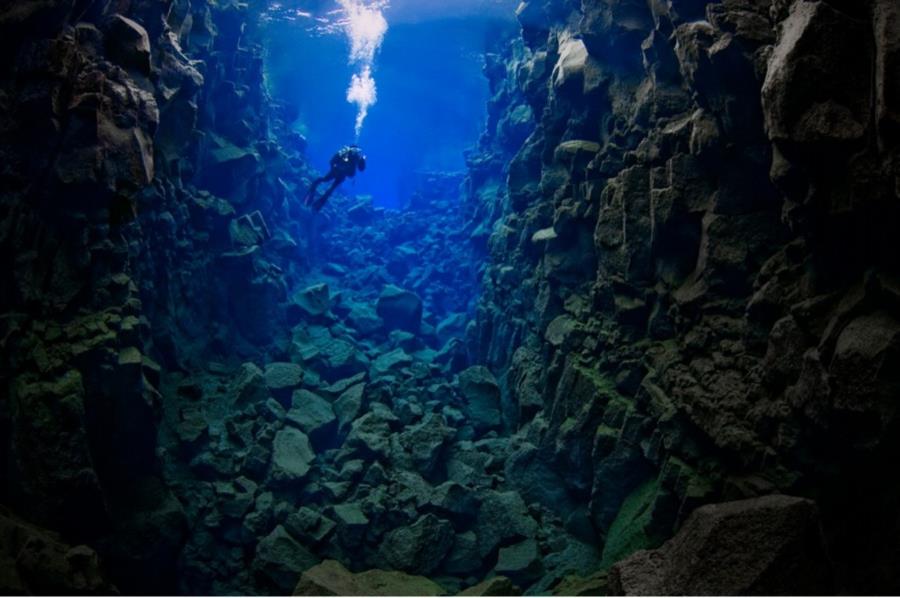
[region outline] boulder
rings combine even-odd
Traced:
[[[289,406],[292,392],[302,384],[304,377],[304,372],[302,367],[296,364],[287,362],[274,362],[266,365],[264,374],[265,382],[271,394],[281,402],[285,407]]]
[[[441,571],[458,576],[469,576],[485,567],[484,560],[479,552],[477,536],[471,530],[456,535],[451,549],[441,566]]]
[[[347,431],[358,416],[362,408],[367,384],[361,383],[352,386],[342,392],[334,404],[334,409],[341,431]]]
[[[421,299],[414,293],[392,285],[387,285],[379,296],[376,306],[376,312],[383,322],[387,330],[399,329],[414,333],[418,332],[421,324],[423,307]]]
[[[382,354],[373,361],[372,365],[375,373],[383,376],[393,371],[398,370],[404,367],[411,365],[413,361],[411,356],[405,352],[401,347]]]
[[[258,543],[253,564],[253,569],[257,576],[264,578],[282,593],[288,593],[293,589],[299,576],[305,571],[319,563],[319,559],[312,554],[285,530],[283,526],[279,525]]]
[[[429,414],[418,424],[407,428],[399,437],[400,444],[410,456],[413,467],[426,478],[433,476],[441,461],[442,452],[447,442],[453,435],[453,429],[447,427],[442,417],[436,414]]]
[[[327,382],[335,382],[367,371],[370,364],[364,353],[358,349],[357,345],[350,341],[338,338],[330,338],[317,343],[319,354],[315,361],[316,369]]]
[[[329,537],[335,529],[337,525],[335,521],[307,507],[301,507],[298,511],[289,515],[284,524],[289,533],[305,543],[312,546],[319,544]]]
[[[473,366],[460,373],[458,379],[459,391],[465,402],[463,408],[470,422],[477,432],[482,433],[501,428],[501,398],[499,385],[491,372],[483,366]]]
[[[231,221],[229,228],[229,232],[232,245],[237,250],[248,249],[262,244],[271,238],[271,235],[263,217],[259,210],[250,214],[245,215]]]
[[[118,593],[103,571],[99,557],[94,550],[84,545],[76,546],[67,545],[54,533],[21,520],[0,505],[0,591],[5,595],[109,595]]]
[[[414,573],[428,574],[437,569],[452,547],[454,535],[452,526],[448,521],[440,519],[432,514],[428,514],[419,518],[416,522],[409,526],[395,529],[386,535],[379,551],[380,558],[394,568]]]
[[[609,576],[610,595],[828,595],[833,593],[831,566],[827,557],[817,509],[814,503],[806,499],[779,495],[705,506],[696,510],[675,537],[656,550],[640,551],[613,566]]]
[[[324,283],[320,283],[306,288],[299,292],[294,299],[293,304],[300,313],[306,316],[314,318],[324,315],[329,311],[331,300],[330,291],[328,285]]]
[[[235,408],[240,409],[246,406],[253,406],[265,403],[269,396],[265,378],[262,370],[254,364],[249,362],[241,365],[236,376],[229,386],[229,396]]]
[[[330,511],[330,516],[335,522],[337,526],[337,533],[340,541],[345,547],[352,548],[359,546],[364,538],[370,522],[368,518],[363,512],[359,503],[342,503],[332,507]]]
[[[772,140],[807,143],[860,141],[865,135],[870,116],[872,90],[870,85],[872,77],[869,54],[863,51],[850,52],[847,48],[866,48],[871,42],[871,31],[860,22],[826,2],[794,2],[789,17],[782,23],[779,39],[771,55],[762,92],[766,129]]]
[[[365,305],[353,304],[345,319],[347,325],[356,330],[363,336],[369,336],[377,332],[383,326],[383,322],[374,309]]]
[[[499,574],[507,577],[517,584],[523,586],[528,586],[539,578],[542,572],[541,554],[537,543],[534,539],[530,538],[519,543],[500,549],[497,563],[494,570]]]
[[[523,591],[508,578],[501,576],[497,576],[465,589],[458,594],[460,596],[521,596]]]
[[[315,454],[306,435],[300,430],[293,428],[285,428],[277,433],[273,443],[272,466],[271,474],[273,481],[286,483],[302,481],[308,474],[315,459]]]
[[[427,578],[394,571],[370,570],[359,573],[352,573],[337,561],[327,560],[304,572],[294,590],[293,595],[298,596],[437,596],[445,594],[445,589]]]
[[[485,559],[489,557],[502,545],[511,543],[534,537],[537,530],[537,523],[529,514],[523,498],[517,492],[511,491],[503,492],[489,491],[484,494],[482,504],[478,514],[474,530],[478,538],[480,555]]]
[[[310,441],[317,450],[331,447],[334,443],[335,436],[337,431],[337,418],[330,402],[316,394],[306,390],[298,390],[293,393],[292,400],[292,407],[287,413],[286,422],[297,427],[309,436]]]
[[[146,75],[150,75],[151,65],[151,49],[148,33],[140,24],[122,15],[116,14],[108,19],[104,25],[105,40],[107,53],[112,60],[127,69],[134,69]]]

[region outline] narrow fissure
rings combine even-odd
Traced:
[[[894,244],[900,176],[900,10],[894,0],[777,0],[565,1],[293,0],[279,3],[196,0],[70,1],[10,4],[0,13],[0,198],[0,477],[0,589],[9,594],[134,593],[201,595],[705,595],[897,593],[899,486],[884,473],[897,453],[900,277]]]

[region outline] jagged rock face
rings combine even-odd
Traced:
[[[468,339],[474,356],[498,374],[506,413],[515,414],[522,433],[534,438],[541,460],[563,472],[568,496],[587,499],[607,565],[637,547],[657,545],[697,506],[720,497],[742,498],[776,490],[805,493],[822,501],[826,533],[847,587],[897,587],[892,575],[873,576],[860,560],[896,551],[892,540],[870,550],[866,535],[893,517],[886,505],[897,491],[875,471],[897,448],[891,432],[898,422],[890,403],[898,387],[889,372],[897,356],[896,254],[889,239],[897,224],[897,133],[893,124],[892,67],[899,36],[894,2],[731,2],[586,1],[573,8],[562,3],[523,2],[518,11],[527,50],[507,52],[510,92],[494,110],[511,119],[525,97],[538,123],[511,162],[505,192],[493,197],[492,181],[474,181],[470,196],[490,204],[495,219],[477,324]],[[836,483],[837,471],[847,471],[865,489],[853,494]]]
[[[0,288],[2,412],[3,501],[28,518],[98,549],[122,590],[171,593],[186,525],[183,509],[162,480],[157,451],[157,428],[164,398],[159,391],[170,368],[184,366],[212,344],[240,346],[239,352],[257,353],[251,342],[274,337],[283,314],[275,309],[284,296],[282,272],[272,265],[272,254],[258,246],[269,239],[265,221],[285,195],[284,184],[296,184],[306,167],[301,162],[272,190],[285,157],[267,142],[267,132],[279,123],[274,109],[263,103],[261,49],[252,42],[258,14],[244,5],[180,1],[173,2],[89,3],[14,3],[0,10],[0,35],[7,59],[0,75],[0,145],[3,160],[0,250],[4,264]],[[193,185],[239,154],[217,195]],[[195,442],[209,432],[195,412],[181,432]],[[233,317],[242,325],[209,334],[211,320]],[[232,219],[242,225],[233,245],[228,232]]]
[[[0,9],[0,118],[0,460],[3,464],[0,500],[28,518],[96,548],[120,590],[167,593],[449,593],[472,585],[467,594],[626,591],[705,591],[722,585],[685,586],[678,573],[699,554],[723,558],[715,535],[723,530],[754,545],[762,528],[774,549],[811,556],[806,573],[821,565],[820,545],[793,542],[814,527],[749,523],[814,512],[809,502],[700,508],[713,501],[788,492],[817,499],[838,590],[884,592],[896,588],[897,486],[885,473],[895,452],[899,328],[896,230],[900,150],[898,10],[894,1],[553,0],[520,4],[521,39],[498,39],[485,59],[491,94],[486,131],[469,158],[461,206],[455,202],[459,176],[429,175],[401,214],[337,196],[315,221],[295,201],[313,175],[289,126],[292,111],[265,94],[259,3],[142,0],[122,3],[26,2]],[[16,537],[41,536],[17,554],[18,577],[3,578],[14,591],[107,591],[94,554],[10,517]],[[765,571],[729,591],[775,590]],[[608,569],[637,550],[661,545],[684,523],[681,540]],[[67,584],[41,586],[42,558]],[[479,276],[483,278],[476,320],[467,325]]]

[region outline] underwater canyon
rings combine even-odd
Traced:
[[[896,0],[536,0],[475,6],[481,24],[407,18],[359,65],[328,67],[283,14],[330,14],[337,9],[327,0],[32,0],[0,3],[0,412],[0,589],[5,594],[359,595],[744,595],[900,593],[900,483],[889,473],[900,455],[900,6]],[[370,163],[316,214],[302,200],[334,150],[352,138],[355,108],[345,104],[344,87],[371,72],[380,85],[355,124]],[[392,33],[435,45],[468,34],[479,40],[476,70],[452,52],[412,55]],[[406,16],[445,9],[398,0]],[[314,93],[340,94],[333,110],[310,101]]]

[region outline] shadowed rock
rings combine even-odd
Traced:
[[[304,571],[293,592],[294,596],[438,596],[446,593],[443,588],[427,578],[394,571],[370,570],[359,573],[352,573],[336,561],[328,560],[316,566]]]
[[[830,564],[826,555],[817,508],[813,502],[802,498],[775,495],[755,499],[704,506],[693,513],[679,533],[657,550],[639,552],[615,565],[610,572],[609,584],[612,595],[743,595],[830,594],[833,590]]]

